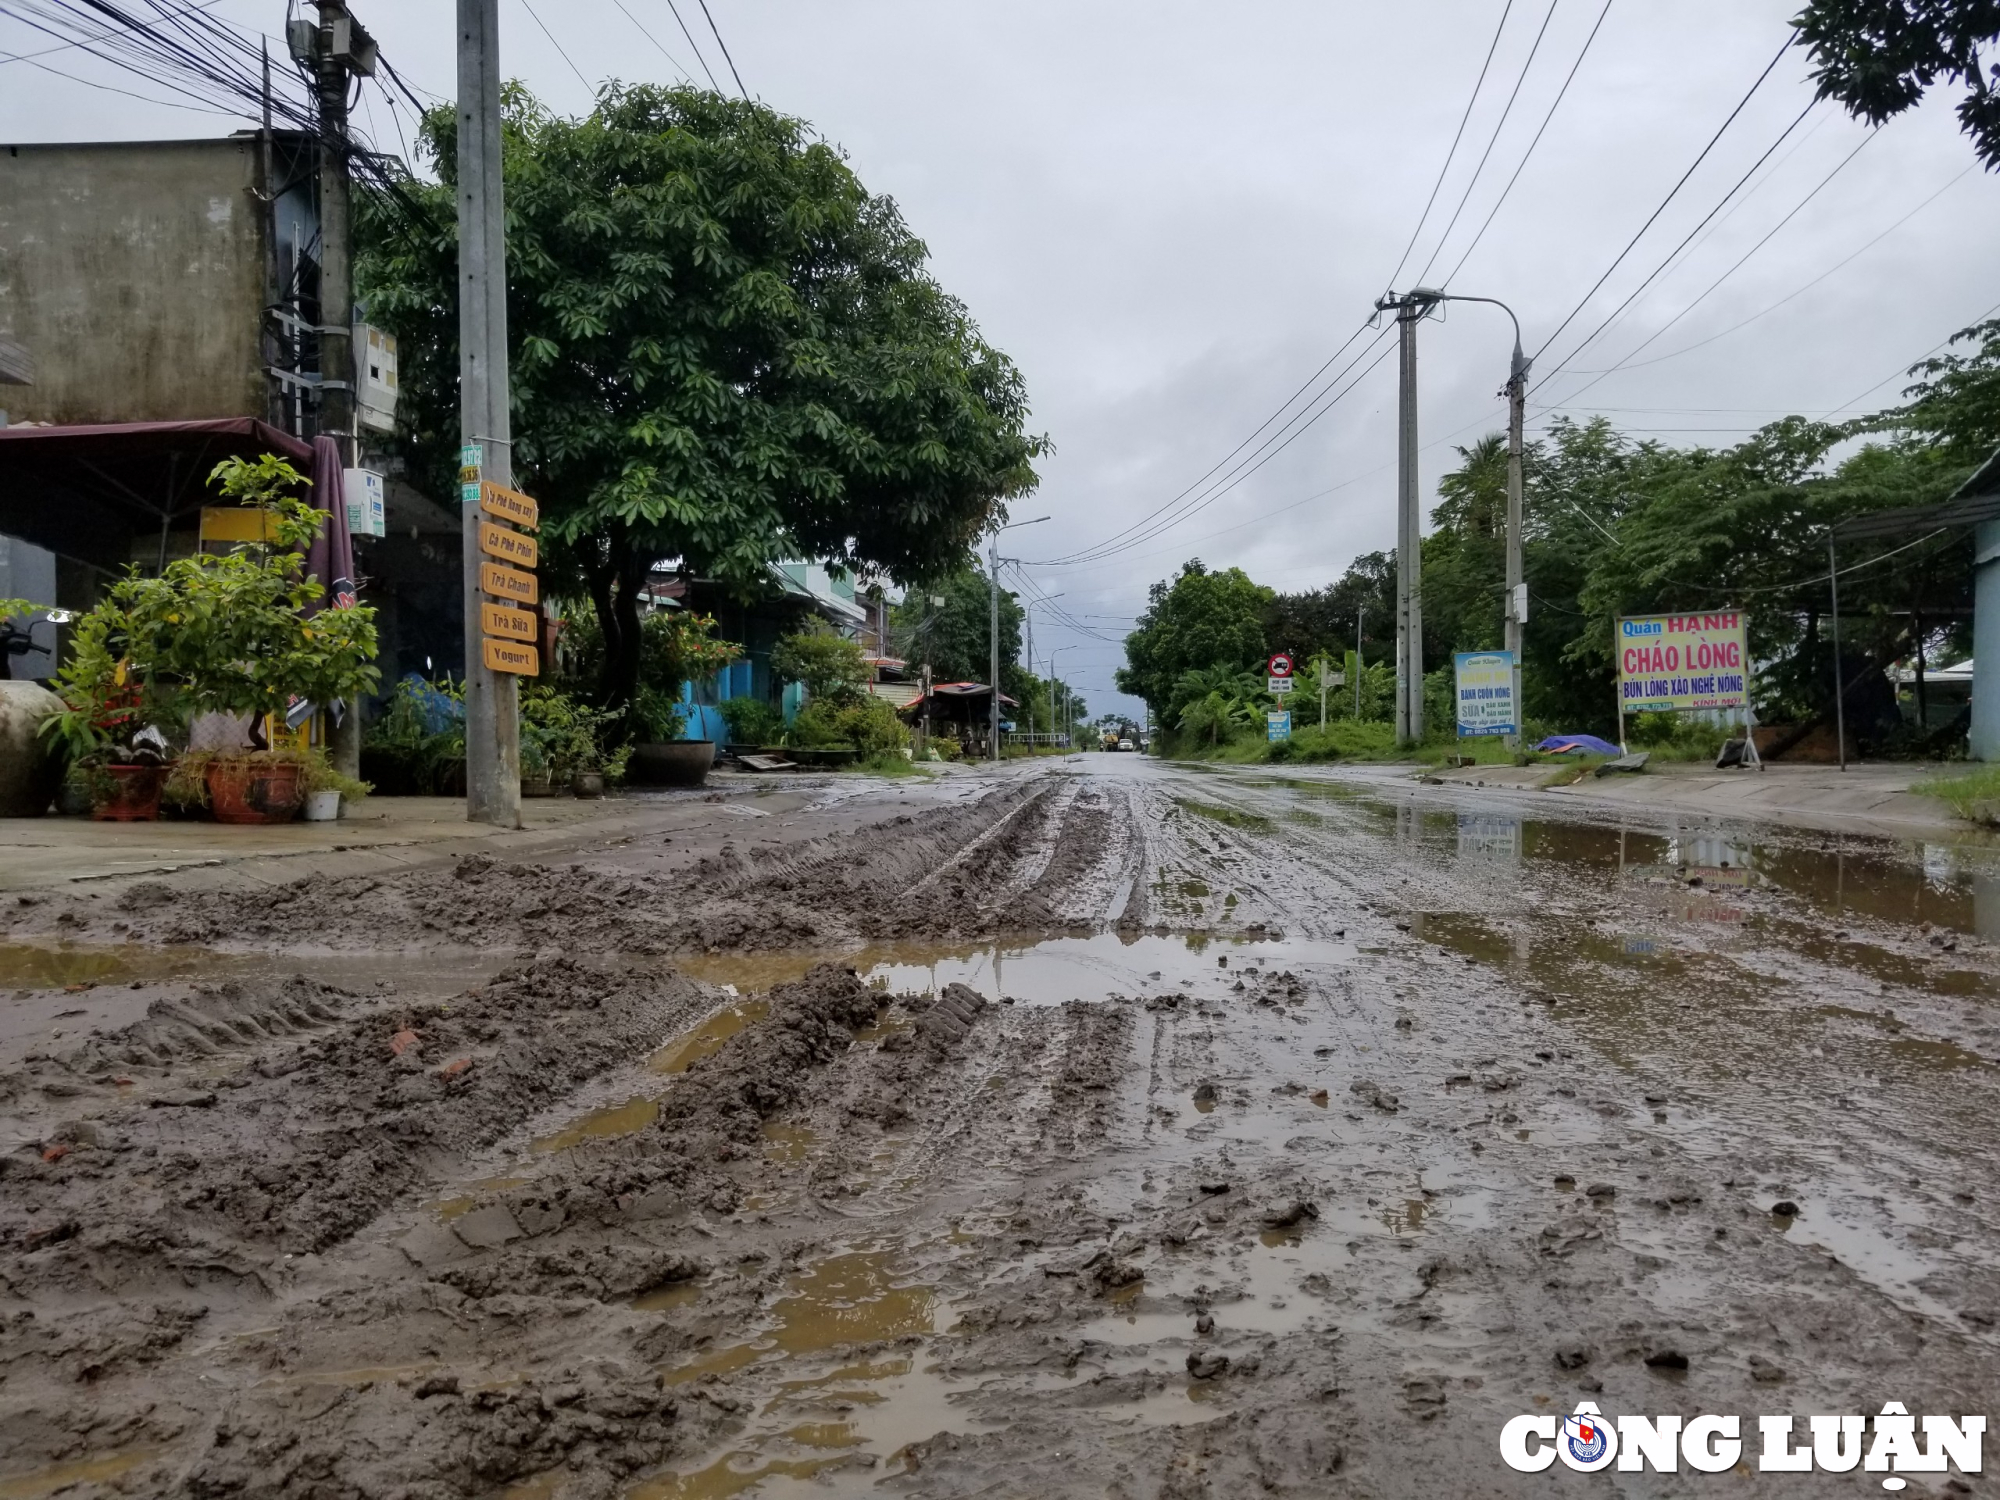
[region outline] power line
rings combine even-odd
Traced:
[[[743,98],[748,102],[749,96],[726,45],[722,38],[710,11],[706,0],[699,0],[701,8],[719,48],[722,52]]]
[[[1049,560],[1043,566],[1064,565],[1075,559],[1109,546],[1161,516],[1199,488],[1247,447],[1299,399],[1367,329],[1368,325],[1364,320],[1342,343],[1327,360],[1258,427],[1212,467],[1171,499],[1146,516],[1097,543],[1067,557]]]
[[[1097,561],[1148,541],[1209,506],[1275,457],[1324,416],[1394,350],[1394,345],[1387,342],[1391,330],[1386,330],[1357,356],[1332,383],[1336,385],[1379,345],[1381,351],[1348,385],[1315,398],[1316,410],[1308,406],[1269,438],[1247,459],[1172,516],[1159,521],[1145,531],[1113,547],[1076,555],[1070,559],[1047,561],[1039,566],[1064,566],[1087,561]],[[1280,434],[1291,428],[1297,428],[1279,442]]]
[[[618,9],[675,68],[692,85],[693,76],[627,7],[623,0],[612,0]]]
[[[1420,285],[1424,282],[1460,218],[1499,139],[1561,0],[1552,0],[1499,118],[1489,138],[1488,143],[1466,185],[1459,202],[1425,265],[1415,279]]]
[[[1729,202],[1817,105],[1819,101],[1815,99],[1808,103],[1771,145],[1673,250],[1588,336],[1575,346],[1565,358],[1535,382],[1539,388],[1564,370],[1566,364],[1597,338],[1657,279],[1688,244]]]
[[[560,43],[539,16],[530,0],[520,0],[521,4],[558,53],[576,76],[587,92],[594,98],[596,92]]]
[[[1466,111],[1458,117],[1458,130],[1452,134],[1452,148],[1444,153],[1444,166],[1438,167],[1438,179],[1430,185],[1430,196],[1424,200],[1424,211],[1416,219],[1416,228],[1410,231],[1410,244],[1406,244],[1396,262],[1396,269],[1388,274],[1388,286],[1394,286],[1424,230],[1424,224],[1430,223],[1430,212],[1438,200],[1438,192],[1452,169],[1452,158],[1458,155],[1458,144],[1466,135],[1466,122],[1472,118],[1472,107],[1480,101],[1480,88],[1486,87],[1486,71],[1494,65],[1494,52],[1500,51],[1500,34],[1506,30],[1506,19],[1514,10],[1514,0],[1506,0],[1506,6],[1500,10],[1500,24],[1494,27],[1494,39],[1486,45],[1486,62],[1480,63],[1480,75],[1472,81],[1472,98],[1466,99]]]
[[[34,55],[6,54],[0,61],[22,61],[39,70],[89,88],[135,99],[152,105],[232,119],[242,118],[246,112],[239,109],[220,109],[173,100],[158,98],[65,72],[51,65],[38,61]]]
[[[1448,287],[1482,239],[1522,173],[1547,129],[1597,36],[1615,0],[1605,0],[1605,4],[1528,147],[1474,238],[1444,280],[1444,285]]]
[[[1903,225],[1964,178],[1979,168],[1976,161],[1962,170],[1931,194],[1875,236],[1828,269],[1772,304],[1719,332],[1682,348],[1649,360],[1626,363],[1621,361],[1619,368],[1635,369],[1648,367],[1683,356],[1734,333],[1794,300],[1836,273]],[[1571,373],[1604,373],[1595,371],[1574,371]]]
[[[1444,162],[1410,240],[1386,284],[1393,287],[1417,242],[1447,175],[1486,77],[1511,10],[1513,0],[1507,0],[1499,22]]]
[[[1594,378],[1565,398],[1573,401],[1608,375],[1626,367],[1634,357],[1652,344],[1714,292],[1813,201],[1818,195],[1879,134],[1879,127],[1870,132],[1820,180],[1818,184],[1726,270],[1670,319],[1638,345],[1615,365],[1594,373]],[[1574,358],[1591,340],[1587,340],[1569,357]]]
[[[1095,544],[1063,557],[1048,560],[1040,565],[1063,565],[1102,553],[1106,555],[1124,538],[1147,527],[1158,518],[1165,515],[1198,490],[1213,476],[1225,467],[1298,400],[1368,327],[1365,321],[1354,330],[1327,361],[1254,431],[1207,471],[1170,500],[1139,520]],[[1307,402],[1308,407],[1320,397],[1316,395]]]
[[[1836,412],[1850,409],[1884,385],[1900,376],[1908,376],[1918,366],[1954,342],[1963,328],[1961,328],[1912,361],[1898,367],[1850,400],[1832,410]],[[1973,320],[1972,327],[1984,322],[2000,312],[1999,302]]]
[[[1762,86],[1796,40],[1798,33],[1794,30],[1672,188],[1602,274],[1534,355],[1537,361],[1584,308],[1671,203]]]
[[[669,9],[683,33],[709,81],[713,92],[721,93],[720,86],[708,65],[706,59],[694,37],[682,17],[674,0],[668,0]]]

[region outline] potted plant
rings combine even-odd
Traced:
[[[658,610],[641,617],[638,634],[638,682],[622,712],[606,712],[596,734],[600,751],[621,743],[625,750],[624,775],[636,784],[689,786],[700,785],[715,761],[716,747],[712,739],[687,739],[688,707],[682,700],[687,683],[706,681],[741,658],[742,646],[716,637],[717,623],[712,617],[679,610]],[[594,606],[585,606],[565,623],[565,682],[580,696],[605,692],[609,676],[604,637]],[[607,762],[605,769],[613,780],[619,779],[618,769]]]
[[[367,782],[346,775],[335,769],[326,751],[316,748],[307,754],[301,778],[304,791],[303,815],[307,821],[336,821],[342,814],[346,803],[357,802],[373,790]]]
[[[272,541],[240,544],[221,556],[199,555],[174,561],[137,597],[133,636],[144,643],[156,676],[183,683],[195,707],[249,716],[254,742],[267,715],[282,718],[296,705],[357,699],[377,682],[374,610],[361,606],[334,607],[307,614],[324,590],[304,573],[304,556],[326,515],[292,496],[307,481],[286,462],[269,454],[257,460],[228,459],[209,475],[225,496],[270,512]],[[295,816],[306,792],[303,757],[254,744],[250,749],[212,754],[203,761],[208,806],[219,822],[279,822]]]
[[[38,730],[67,760],[66,780],[96,819],[107,821],[150,821],[158,818],[161,790],[171,756],[168,734],[177,734],[185,718],[185,693],[153,669],[139,624],[151,580],[121,579],[98,606],[77,621],[69,659],[58,674],[57,687],[63,706],[43,719]]]
[[[719,710],[728,729],[729,740],[724,749],[731,754],[757,753],[765,747],[777,745],[785,730],[782,713],[776,706],[762,699],[747,696],[728,699],[719,705]]]
[[[342,799],[357,800],[372,790],[368,783],[338,773],[323,748],[314,747],[306,750],[278,749],[247,756],[241,751],[192,751],[179,756],[165,782],[164,796],[169,803],[187,809],[206,809],[221,822],[285,821],[279,814],[289,799],[294,813],[303,808],[308,821],[331,821],[338,817]],[[235,802],[218,807],[218,798],[233,798]]]

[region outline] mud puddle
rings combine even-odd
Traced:
[[[833,1468],[852,1468],[858,1477],[894,1460],[911,1444],[965,1424],[951,1404],[952,1386],[925,1368],[925,1345],[951,1322],[950,1306],[933,1285],[906,1270],[898,1252],[865,1241],[818,1260],[794,1273],[766,1312],[763,1328],[747,1341],[723,1346],[661,1373],[664,1383],[679,1387],[748,1374],[764,1377],[768,1387],[721,1454],[704,1455],[630,1489],[631,1500],[710,1500],[754,1490],[761,1498],[785,1494],[784,1481],[806,1479]]]
[[[1051,938],[1031,942],[946,945],[908,943],[877,945],[841,954],[707,955],[676,962],[686,973],[707,982],[750,994],[798,978],[818,963],[832,961],[853,969],[865,982],[892,994],[933,994],[954,983],[965,984],[991,1000],[1009,999],[1030,1004],[1060,1004],[1075,1000],[1102,1001],[1112,991],[1136,995],[1185,985],[1215,968],[1281,969],[1290,966],[1345,966],[1356,958],[1358,947],[1348,942],[1207,932],[1179,935],[1102,932],[1093,935]]]
[[[519,956],[513,953],[477,950],[399,955],[347,951],[272,957],[260,954],[220,952],[206,947],[132,944],[107,946],[0,943],[0,989],[70,989],[177,981],[270,980],[301,974],[346,989],[367,989],[386,982],[410,993],[451,993],[491,978]]]

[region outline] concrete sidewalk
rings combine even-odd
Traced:
[[[1655,763],[1642,773],[1589,776],[1570,786],[1542,788],[1543,796],[1602,807],[1761,821],[1840,832],[1979,841],[1992,836],[1957,819],[1943,801],[1911,790],[1917,783],[1939,773],[1936,766],[1913,763],[1852,764],[1845,773],[1835,766],[1778,764],[1759,770],[1718,770],[1700,763]],[[1551,776],[1549,767],[1481,766],[1435,773],[1435,781],[1454,787],[1536,789]]]

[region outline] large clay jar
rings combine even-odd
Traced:
[[[38,733],[44,719],[63,708],[61,698],[35,682],[0,680],[0,817],[36,817],[46,812],[59,788],[62,768],[58,757]]]

